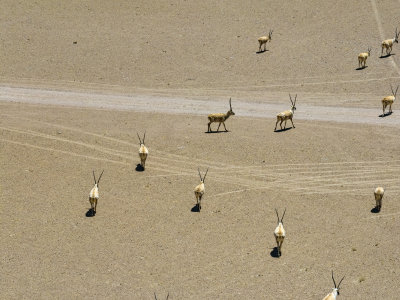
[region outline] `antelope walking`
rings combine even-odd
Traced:
[[[382,46],[381,57],[383,56],[383,51],[385,48],[386,52],[386,55],[390,55],[390,54],[392,50],[393,43],[398,43],[399,33],[396,28],[395,34],[395,38],[391,39],[383,40],[381,46]]]
[[[141,161],[141,165],[144,171],[145,169],[145,164],[148,154],[148,150],[146,146],[145,145],[145,136],[146,132],[145,131],[143,138],[143,142],[141,139],[138,133],[137,134],[138,138],[139,138],[140,145],[139,152],[139,156]]]
[[[99,179],[96,181],[95,173],[93,169],[94,185],[89,194],[89,201],[91,205],[91,209],[94,214],[96,213],[97,204],[99,197],[99,192],[98,188],[99,182],[103,174],[104,170],[102,172],[100,175]]]
[[[384,190],[383,187],[377,187],[374,192],[374,194],[376,202],[376,210],[379,212],[381,209],[382,203],[382,199],[384,194]]]
[[[217,131],[218,133],[221,123],[223,124],[226,132],[227,132],[227,130],[224,123],[231,115],[235,115],[235,114],[232,109],[231,102],[231,97],[229,101],[230,109],[227,113],[219,113],[209,114],[208,117],[209,122],[208,125],[208,131],[206,132],[212,132],[211,128],[211,124],[215,122],[219,122],[218,129],[217,127]]]
[[[286,211],[286,207],[285,209],[281,219],[279,219],[279,215],[277,209],[275,209],[277,215],[278,221],[278,225],[274,231],[274,235],[276,240],[277,246],[278,255],[280,258],[281,254],[281,250],[284,239],[286,235],[285,228],[284,230],[283,223],[283,219]]]
[[[287,110],[282,112],[277,115],[277,120],[276,125],[274,131],[276,131],[276,128],[279,121],[280,121],[280,127],[282,131],[282,122],[285,121],[284,129],[286,129],[286,123],[288,119],[291,121],[293,128],[295,128],[295,127],[292,120],[294,113],[295,109],[296,111],[296,106],[295,106],[297,99],[297,94],[296,94],[294,102],[293,102],[290,94],[289,93],[290,100],[292,105],[290,110]]]
[[[205,184],[204,186],[205,179],[208,171],[208,167],[207,170],[204,176],[205,177],[202,177],[199,169],[198,170],[200,178],[200,184],[195,187],[194,191],[197,203],[196,204],[198,208],[199,213],[201,209],[201,201],[205,191]]]
[[[358,56],[359,68],[365,68],[366,66],[366,62],[368,57],[370,56],[371,48],[368,48],[368,52],[360,53]]]
[[[385,114],[385,110],[388,105],[389,105],[389,113],[392,113],[392,109],[391,107],[396,98],[397,93],[399,86],[399,84],[397,87],[395,93],[391,84],[391,88],[392,94],[393,95],[384,97],[381,101],[382,101],[383,111],[383,117]]]
[[[339,295],[339,291],[340,285],[344,277],[340,280],[339,284],[336,287],[336,283],[333,274],[333,269],[332,272],[332,277],[334,284],[334,286],[333,291],[324,297],[323,300],[336,300],[337,295]]]
[[[259,46],[259,52],[261,52],[262,45],[264,45],[264,51],[266,51],[266,43],[272,39],[272,34],[273,30],[270,30],[268,36],[267,38],[267,36],[263,36],[258,38]]]

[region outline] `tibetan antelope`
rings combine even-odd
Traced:
[[[154,294],[155,300],[158,300],[155,292]],[[169,296],[169,292],[166,298],[166,300],[168,300]]]
[[[195,187],[194,191],[197,203],[198,210],[200,213],[201,207],[201,201],[205,191],[205,184],[204,186],[205,179],[208,171],[208,167],[207,170],[204,176],[205,177],[202,177],[199,169],[198,170],[200,178],[200,184]]]
[[[282,112],[277,115],[277,120],[276,125],[274,130],[276,131],[276,128],[279,121],[280,121],[280,127],[282,131],[282,122],[285,121],[284,129],[286,129],[286,123],[288,119],[292,121],[291,122],[294,129],[295,127],[292,120],[294,113],[295,109],[296,111],[296,106],[295,106],[297,99],[297,94],[296,94],[294,102],[293,102],[290,94],[289,93],[290,100],[292,105],[290,110],[287,110]]]
[[[382,199],[384,194],[384,189],[381,187],[377,187],[374,192],[376,203],[376,210],[379,211],[381,210],[382,203]]]
[[[93,172],[94,182],[94,186],[91,190],[89,194],[89,201],[91,205],[91,209],[93,213],[96,213],[97,204],[99,197],[99,192],[98,188],[99,182],[103,174],[104,170],[102,172],[97,181],[96,179],[94,169]]]
[[[219,122],[218,129],[217,127],[217,131],[218,133],[221,123],[223,124],[226,132],[227,132],[227,130],[224,123],[231,115],[235,115],[235,114],[232,109],[231,102],[231,97],[229,101],[230,109],[227,113],[216,113],[208,115],[208,121],[209,119],[208,127],[208,131],[206,132],[212,132],[211,128],[211,124],[215,122]]]
[[[368,48],[368,52],[360,53],[358,56],[359,68],[365,68],[366,66],[366,62],[368,57],[370,56],[371,48]]]
[[[339,291],[340,285],[344,277],[340,280],[339,284],[336,287],[336,283],[333,274],[333,269],[332,271],[332,277],[334,284],[335,288],[334,286],[333,291],[324,297],[323,300],[336,300],[337,295],[339,295]]]
[[[382,99],[383,113],[383,117],[385,114],[385,110],[388,105],[389,105],[389,113],[392,113],[392,109],[391,107],[396,98],[397,93],[399,86],[398,84],[395,93],[392,86],[391,87],[392,94],[391,96],[387,96]]]
[[[286,235],[285,228],[284,230],[283,223],[283,219],[286,211],[286,207],[285,209],[281,219],[279,219],[279,215],[277,209],[275,209],[277,215],[278,221],[278,225],[274,231],[274,235],[276,240],[277,246],[278,255],[280,258],[281,254],[281,250],[284,239]]]
[[[400,32],[397,31],[397,27],[395,33],[395,38],[391,39],[383,40],[381,46],[382,46],[381,57],[383,56],[383,51],[385,48],[386,52],[386,55],[390,55],[390,54],[392,50],[393,43],[398,43],[399,34]]]
[[[148,150],[146,146],[145,145],[145,136],[146,132],[145,131],[142,141],[138,133],[137,134],[137,135],[139,139],[140,146],[139,151],[139,155],[141,162],[141,164],[140,164],[144,171],[145,169],[145,164],[148,154]]]
[[[259,46],[259,52],[261,52],[262,45],[264,45],[264,51],[266,51],[266,43],[269,41],[271,41],[272,37],[273,30],[270,30],[268,36],[267,38],[267,36],[263,36],[258,38]]]

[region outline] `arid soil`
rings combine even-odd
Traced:
[[[399,145],[400,123],[397,100],[393,106],[393,114],[382,117],[381,99],[390,94],[390,85],[400,84],[400,44],[395,44],[392,56],[379,58],[382,38],[393,38],[400,10],[400,1],[366,1],[362,6],[356,1],[89,1],[17,1],[4,0],[0,12],[1,38],[0,67],[0,241],[0,299],[154,299],[154,291],[163,300],[169,292],[169,299],[322,299],[332,288],[331,269],[338,280],[345,275],[339,299],[398,299],[400,263]],[[299,95],[294,119],[295,128],[274,133],[276,112],[290,108],[288,93]],[[225,122],[229,132],[206,133],[208,112],[226,112],[230,96],[236,114]],[[284,223],[287,234],[280,259],[275,256],[273,231],[276,225],[275,207],[281,212],[287,208]],[[100,183],[100,197],[96,217],[85,217],[90,207],[88,196],[93,185],[92,170],[105,172]],[[209,168],[201,213],[193,211],[195,200],[193,189],[199,183],[198,168],[204,171]],[[139,145],[136,134],[145,132],[149,155],[144,173],[137,171]],[[374,214],[374,189],[377,185],[385,188],[382,211]],[[270,28],[275,30],[266,52],[258,53],[257,37],[268,33]],[[374,49],[365,69],[358,70],[357,54],[366,51],[369,45]]]

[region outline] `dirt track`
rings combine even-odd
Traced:
[[[400,46],[396,44],[390,57],[379,58],[381,39],[392,36],[399,13],[399,1],[371,1],[362,6],[355,2],[275,1],[218,1],[177,1],[173,2],[145,1],[98,2],[86,1],[23,3],[5,0],[0,13],[2,27],[0,65],[0,178],[1,198],[0,207],[1,299],[152,299],[154,291],[162,299],[170,292],[170,299],[321,299],[332,289],[331,270],[339,277],[346,275],[339,299],[397,299],[400,264],[399,239],[399,146],[400,120],[397,99],[391,115],[381,119],[380,99],[390,93],[390,86],[399,84]],[[228,133],[205,134],[208,112],[226,112],[229,96],[233,99],[234,116],[227,121]],[[299,95],[294,127],[282,132],[273,132],[276,112],[289,108],[288,92]],[[285,226],[287,234],[281,259],[274,257],[275,207],[281,211],[286,207]],[[98,172],[104,169],[97,215],[93,218],[84,217],[89,207],[88,194],[93,184],[92,169]],[[209,169],[202,213],[191,212],[195,202],[193,189],[198,183],[197,167]],[[150,152],[145,172],[136,172],[138,143],[136,133],[145,131]],[[257,37],[270,29],[275,30],[267,52],[257,54]],[[380,214],[370,212],[374,205],[373,190],[379,184],[386,189]],[[357,71],[357,54],[373,46],[373,55],[367,60],[368,68]]]

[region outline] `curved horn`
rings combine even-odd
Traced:
[[[231,111],[232,110],[231,101],[231,97],[229,101],[230,107]]]
[[[336,284],[333,273],[333,269],[332,271],[332,277],[334,284],[335,288],[337,288]]]
[[[395,96],[397,95],[397,92],[399,88],[399,84],[396,89]]]
[[[279,224],[279,217],[277,209],[275,208],[276,213],[278,221]]]
[[[290,100],[293,106],[293,101],[292,100],[290,92],[289,94]]]
[[[93,172],[94,182],[96,185],[96,179],[94,169]]]
[[[145,130],[143,139],[143,143],[144,145],[145,141],[146,132]]]
[[[297,94],[296,94],[294,102],[294,106],[296,104],[297,98]]]
[[[140,144],[142,144],[142,142],[138,133],[137,134]]]
[[[98,185],[99,183],[99,182],[104,172],[104,170],[103,170],[97,182]]]
[[[340,281],[337,287],[338,290],[339,288],[341,283],[345,277],[344,275],[343,277]]]
[[[283,223],[283,219],[285,215],[286,209],[286,207],[284,211],[284,212],[281,218],[281,223]]]
[[[206,174],[207,176],[208,170],[210,168],[207,168],[206,172],[203,178],[203,184],[205,182]]]

